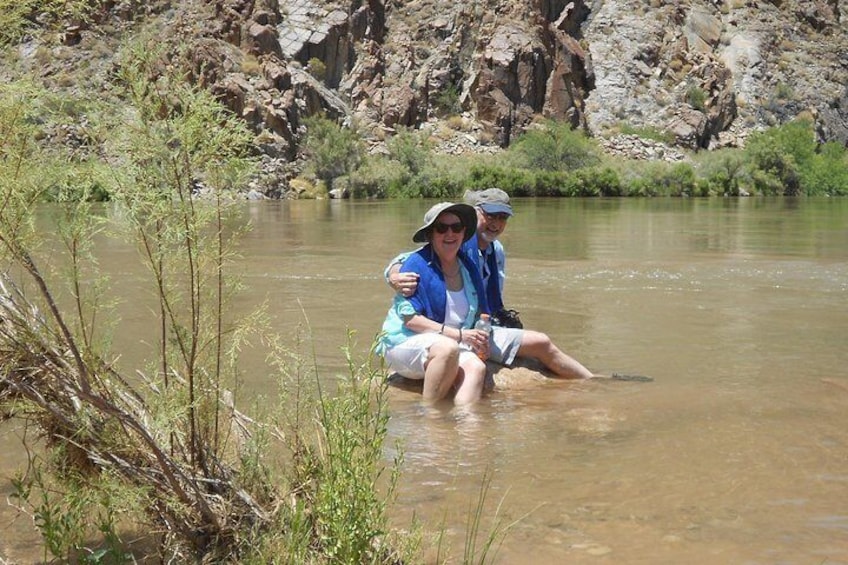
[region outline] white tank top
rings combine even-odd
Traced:
[[[445,320],[445,325],[458,328],[461,327],[467,316],[469,311],[469,303],[464,290],[454,291],[447,290],[447,296]]]

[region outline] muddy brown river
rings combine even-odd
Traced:
[[[848,199],[659,199],[518,199],[503,241],[507,251],[506,304],[520,311],[526,326],[548,333],[560,347],[597,372],[650,375],[654,382],[527,380],[501,388],[470,409],[425,408],[415,393],[392,390],[387,462],[398,440],[404,453],[403,472],[393,513],[394,526],[407,528],[413,516],[433,531],[444,527],[453,563],[461,563],[469,517],[485,481],[488,485],[480,529],[506,528],[493,562],[508,564],[825,564],[848,563]],[[364,352],[379,329],[391,298],[380,272],[396,251],[412,247],[411,236],[432,201],[302,201],[245,203],[244,214],[255,224],[242,246],[246,295],[235,306],[246,311],[267,299],[276,326],[289,336],[297,326],[308,327],[323,378],[332,379],[346,368],[340,349],[348,329],[356,331],[356,350]],[[18,430],[7,423],[0,430],[0,562],[34,563],[43,557],[31,520],[5,504],[11,489],[8,479],[25,461]],[[117,341],[126,363],[145,352],[149,293],[141,286],[134,251],[116,244],[101,253],[124,299]],[[246,387],[273,397],[273,379],[248,369]]]

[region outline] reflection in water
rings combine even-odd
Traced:
[[[415,515],[432,531],[444,528],[454,556],[461,556],[470,512],[475,508],[487,473],[491,476],[480,527],[485,534],[496,523],[512,524],[497,555],[497,563],[848,563],[848,368],[845,332],[848,324],[848,199],[665,199],[515,200],[516,213],[503,238],[508,255],[507,305],[520,311],[527,326],[548,333],[558,345],[596,371],[647,374],[656,379],[650,383],[602,381],[579,383],[545,380],[498,390],[468,410],[423,407],[417,394],[392,390],[386,460],[392,459],[396,440],[405,455],[394,525],[406,528]],[[356,331],[354,351],[365,354],[389,306],[390,292],[379,273],[398,250],[412,247],[411,235],[431,202],[327,202],[250,202],[244,210],[255,226],[244,242],[240,269],[249,292],[235,307],[246,313],[267,300],[276,328],[293,340],[298,331],[311,337],[305,354],[314,356],[320,377],[331,381],[348,366],[340,350],[349,329]],[[132,366],[150,319],[140,273],[131,267],[132,248],[110,248],[101,264],[115,265],[125,302],[116,339],[122,362]],[[273,380],[248,354],[242,367],[247,387],[274,399]],[[30,526],[0,508],[5,550]],[[0,468],[7,477],[21,460],[4,456]],[[5,454],[18,449],[0,435]],[[16,541],[13,558],[25,555]]]

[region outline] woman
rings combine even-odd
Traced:
[[[391,370],[409,379],[423,379],[424,401],[434,402],[445,398],[454,390],[454,401],[457,405],[474,403],[482,396],[487,367],[476,352],[480,350],[485,358],[488,353],[488,335],[483,331],[472,329],[481,307],[480,297],[484,297],[482,281],[474,259],[461,252],[462,244],[472,237],[476,230],[477,218],[474,208],[468,205],[443,202],[430,208],[424,216],[424,223],[414,234],[413,241],[426,244],[407,258],[402,265],[402,271],[418,273],[419,280],[416,292],[407,298],[397,294],[384,322],[378,352],[384,356]]]

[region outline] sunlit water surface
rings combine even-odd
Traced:
[[[431,533],[444,529],[449,555],[458,563],[465,550],[469,521],[485,488],[478,546],[497,524],[504,535],[492,548],[497,563],[644,563],[835,564],[848,562],[848,200],[682,200],[561,200],[515,200],[516,213],[502,239],[508,252],[507,305],[519,310],[527,326],[548,333],[563,349],[596,371],[650,375],[654,382],[535,382],[496,392],[471,409],[425,408],[414,393],[392,390],[388,462],[398,441],[405,458],[393,517],[396,527],[408,527],[414,515]],[[364,352],[379,328],[391,298],[380,272],[391,255],[411,245],[410,238],[431,202],[309,202],[245,203],[245,213],[255,225],[241,249],[247,294],[237,305],[245,313],[267,300],[277,327],[290,336],[307,334],[323,378],[333,380],[346,366],[340,350],[349,329],[355,331],[355,351]],[[141,285],[133,250],[118,245],[103,252],[125,301],[117,340],[129,359],[145,351],[149,293]],[[0,509],[0,550],[21,563],[39,559],[31,524],[6,507]],[[0,427],[3,477],[7,477],[24,462],[17,430]],[[273,397],[273,378],[252,372],[247,361],[246,388]],[[0,495],[12,491],[5,480]]]

